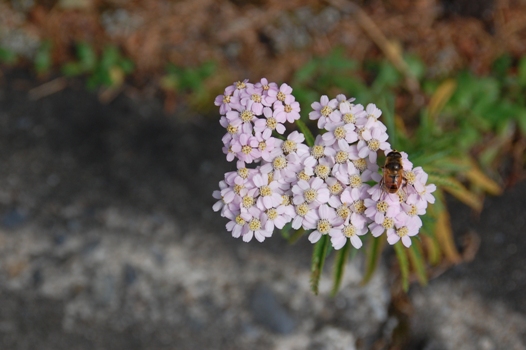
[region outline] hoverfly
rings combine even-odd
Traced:
[[[380,186],[384,192],[391,194],[397,193],[407,181],[404,176],[404,173],[402,161],[402,156],[400,152],[393,150],[387,154],[385,162],[383,169],[383,176],[380,182]]]

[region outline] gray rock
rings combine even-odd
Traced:
[[[509,308],[502,302],[484,300],[479,293],[466,283],[442,280],[432,284],[426,288],[417,288],[410,294],[415,313],[411,321],[414,339],[419,339],[424,349],[442,349],[446,350],[463,349],[469,350],[526,349],[526,317]]]
[[[16,208],[12,208],[14,209],[10,209],[2,216],[1,221],[2,225],[6,228],[12,229],[23,224],[27,221],[28,217],[27,212],[26,214],[23,210]]]
[[[250,300],[250,309],[256,321],[274,332],[281,334],[289,334],[295,329],[295,322],[284,307],[279,303],[275,295],[271,289],[263,285],[258,285],[252,294]]]

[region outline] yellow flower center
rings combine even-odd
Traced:
[[[265,185],[260,188],[261,197],[262,196],[271,196],[273,192],[271,188],[269,186]]]
[[[334,135],[336,139],[341,140],[339,139],[344,139],[346,135],[346,131],[344,127],[340,126],[334,130]]]
[[[348,114],[344,114],[342,118],[343,120],[346,124],[355,123],[356,121],[356,120],[355,116],[351,113],[346,113]]]
[[[231,96],[223,96],[223,103],[230,103],[231,99]]]
[[[287,161],[285,157],[283,156],[277,156],[273,161],[273,168],[276,170],[280,170],[284,169],[287,165]]]
[[[323,219],[319,220],[317,225],[317,229],[320,233],[324,235],[328,234],[330,230],[332,227],[327,219]]]
[[[282,145],[282,149],[285,154],[288,154],[296,151],[297,149],[297,145],[294,141],[290,140],[285,140]]]
[[[245,186],[241,185],[235,184],[233,190],[235,193],[239,195],[241,191],[244,187]]]
[[[331,107],[327,106],[324,106],[321,110],[321,115],[325,117],[329,116],[332,112],[333,111]]]
[[[237,81],[239,82],[234,83],[236,84],[236,88],[239,90],[241,90],[245,88],[246,86],[245,82]]]
[[[274,130],[276,128],[277,124],[277,122],[275,118],[273,117],[267,118],[266,125],[269,129]]]
[[[251,208],[254,204],[254,198],[250,196],[244,196],[242,199],[242,203],[243,207],[247,209]]]
[[[360,176],[356,174],[349,176],[350,186],[353,188],[357,188],[361,186],[362,184],[362,180]]]
[[[338,216],[345,220],[351,213],[351,212],[348,206],[344,204],[342,204],[342,205],[338,207],[337,212]]]
[[[227,128],[227,132],[231,134],[236,134],[238,132],[238,128],[232,125],[228,125]]]
[[[406,171],[408,172],[404,172],[404,176],[408,183],[412,185],[415,183],[416,179],[416,174],[412,171]]]
[[[287,114],[288,113],[292,112],[293,109],[292,108],[290,105],[286,105],[284,106],[284,110]]]
[[[282,200],[281,204],[286,206],[291,204],[290,197],[291,196],[286,195],[282,195]]]
[[[260,230],[261,228],[261,223],[259,219],[255,218],[253,218],[249,223],[249,229],[252,231]]]
[[[365,203],[364,205],[364,200],[358,200],[353,203],[354,209],[355,212],[361,214],[365,212],[366,208]]]
[[[357,133],[358,135],[363,138],[362,133],[363,135],[363,132],[367,129],[364,127],[359,129],[358,128]]]
[[[278,213],[276,209],[274,208],[270,208],[272,209],[267,210],[266,214],[267,212],[268,219],[273,220],[274,220],[278,217]]]
[[[363,158],[359,158],[361,159],[354,160],[352,161],[356,168],[362,172],[367,169],[367,163],[365,159]]]
[[[338,151],[335,157],[335,161],[340,164],[342,164],[346,162],[349,158],[349,156],[348,152],[342,151],[340,151],[342,150]]]
[[[279,91],[277,95],[277,99],[280,101],[284,102],[286,97],[286,96],[283,92]]]
[[[386,217],[383,222],[382,225],[385,229],[390,229],[394,227],[394,220],[391,218]]]
[[[317,176],[323,179],[327,178],[330,173],[330,168],[326,165],[320,164],[315,167],[314,171]]]
[[[311,149],[311,155],[316,159],[318,159],[324,156],[324,146],[320,145],[314,145]]]
[[[378,212],[385,213],[387,211],[388,207],[388,203],[384,201],[381,201],[376,204],[376,209],[377,207]]]
[[[250,171],[246,168],[241,168],[239,169],[238,170],[238,174],[241,178],[245,179],[248,178],[249,172]]]
[[[252,147],[248,146],[249,145],[246,145],[242,146],[242,153],[247,154],[245,155],[249,155],[252,151]]]
[[[250,122],[253,118],[254,117],[253,113],[249,110],[243,110],[245,111],[241,112],[240,118],[241,118],[243,122]]]
[[[262,141],[263,142],[259,142],[258,147],[258,148],[260,151],[264,151],[266,148],[267,147],[266,142]]]
[[[236,223],[236,224],[240,225],[240,226],[245,224],[247,222],[239,215],[237,215],[235,219]]]
[[[408,213],[409,216],[413,216],[417,215],[418,211],[417,212],[417,207],[415,205],[411,205],[411,208]]]
[[[368,146],[371,151],[376,152],[380,147],[380,143],[379,141],[375,139],[370,139],[372,140],[368,141]]]
[[[405,227],[403,227],[399,229],[397,229],[397,233],[399,237],[403,237],[407,235],[408,235],[409,231],[409,229],[408,228],[404,226]]]
[[[297,214],[303,217],[308,213],[309,209],[308,205],[307,203],[303,203],[299,205],[295,208]]]
[[[314,189],[311,188],[304,191],[304,197],[306,202],[309,203],[313,202],[317,197],[317,191]]]
[[[356,233],[356,228],[352,225],[345,225],[343,229],[343,234],[347,237],[349,238],[355,235]]]
[[[336,182],[332,185],[328,186],[330,193],[334,195],[340,194],[343,190],[343,187],[340,182]]]
[[[260,95],[256,94],[252,94],[251,96],[251,100],[257,103],[261,103],[262,99]]]
[[[299,172],[297,177],[299,180],[303,180],[307,181],[312,177],[307,174],[306,174],[304,170],[303,170]]]

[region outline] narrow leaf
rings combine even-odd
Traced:
[[[428,178],[428,183],[432,183],[438,186],[439,187],[443,187],[447,186],[449,187],[458,188],[458,186],[459,182],[453,177],[448,176],[444,176],[432,173],[429,173]]]
[[[351,244],[348,240],[343,248],[337,252],[337,256],[334,263],[333,274],[333,288],[331,294],[334,297],[337,293],[339,291],[345,270],[345,267],[348,260]]]
[[[394,107],[395,101],[394,95],[384,93],[380,98],[379,102],[387,129],[388,129],[389,141],[393,146],[394,144],[394,149],[399,149],[399,145],[397,142],[397,130],[395,127],[395,120]]]
[[[428,260],[431,265],[437,265],[440,261],[441,253],[440,246],[437,240],[435,235],[434,234],[432,235],[422,235],[422,240],[425,246],[427,252]]]
[[[295,122],[301,132],[304,134],[305,138],[306,144],[310,147],[314,146],[315,139],[310,130],[305,124],[304,122],[298,119],[296,122]]]
[[[482,211],[482,198],[470,192],[463,186],[459,188],[457,187],[444,187],[445,192],[446,191],[462,202],[470,207],[474,210],[478,212]]]
[[[428,279],[424,260],[420,250],[420,244],[418,241],[414,240],[409,250],[408,250],[411,263],[417,275],[419,281],[421,285],[427,285]]]
[[[502,191],[501,187],[494,181],[482,172],[482,170],[478,167],[473,159],[471,159],[471,167],[466,173],[466,177],[474,184],[480,187],[489,193],[493,195],[501,195]]]
[[[455,264],[460,263],[462,259],[459,253],[456,248],[453,237],[449,214],[446,208],[445,208],[439,212],[437,216],[437,221],[435,227],[435,233],[438,241],[446,258],[451,262]]]
[[[451,97],[456,89],[457,85],[456,81],[453,79],[447,79],[439,86],[431,98],[428,109],[429,116],[430,120],[435,121],[437,116]]]
[[[526,57],[522,57],[519,62],[518,67],[518,80],[520,85],[524,87],[526,86]]]
[[[395,250],[399,264],[400,268],[402,282],[402,286],[404,291],[407,292],[409,287],[409,262],[407,257],[406,250],[402,243],[402,242],[399,241],[393,246]]]
[[[311,288],[314,294],[318,295],[319,280],[320,282],[321,275],[326,257],[327,251],[329,244],[329,239],[328,235],[323,235],[317,243],[315,244],[313,253],[311,269]]]
[[[289,235],[287,239],[289,244],[293,244],[294,243],[306,233],[305,229],[301,228],[297,230],[294,230],[291,235],[289,232]]]
[[[379,237],[372,237],[368,241],[368,247],[366,255],[366,268],[363,280],[362,281],[362,285],[366,284],[371,278],[378,265],[382,249],[386,241],[383,235]]]
[[[449,180],[452,185],[443,185],[443,189],[458,199],[462,202],[478,212],[482,211],[482,199],[477,196],[471,192],[458,181],[450,177]]]
[[[283,238],[287,239],[285,240],[290,240],[292,228],[290,223],[288,223],[284,225],[284,226],[280,231],[281,234]]]

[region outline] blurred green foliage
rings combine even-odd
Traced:
[[[87,75],[87,88],[94,89],[100,86],[113,87],[121,86],[127,74],[129,74],[134,70],[134,65],[132,61],[122,56],[118,48],[114,46],[106,46],[99,57],[92,46],[87,43],[77,43],[76,50],[77,61],[66,63],[62,68],[62,73],[67,76],[74,76]]]
[[[52,59],[52,45],[50,41],[43,41],[37,51],[34,58],[34,67],[35,71],[39,74],[44,74],[49,72],[53,64]]]
[[[203,106],[210,106],[210,100],[213,99],[211,90],[206,84],[207,79],[213,75],[216,71],[216,64],[213,62],[206,62],[197,67],[180,67],[171,63],[166,66],[165,73],[161,80],[161,86],[165,91],[178,94],[185,96],[190,106],[202,110],[207,109]]]
[[[6,48],[0,47],[0,63],[10,65],[14,64],[17,62],[18,58],[15,52]]]

